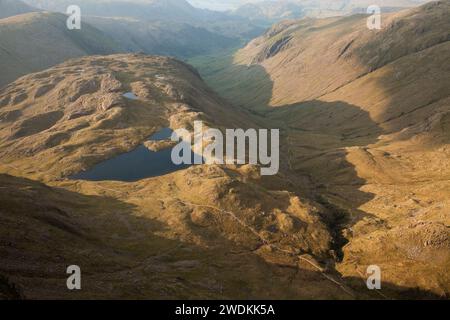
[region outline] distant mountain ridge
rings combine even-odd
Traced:
[[[67,30],[65,10],[74,1],[51,1],[27,0],[28,4],[20,1],[0,0],[0,11],[4,18],[0,20],[0,41],[2,45],[0,51],[2,72],[0,76],[0,86],[5,85],[20,76],[46,68],[71,58],[95,54],[108,54],[120,52],[144,52],[148,54],[175,56],[182,58],[226,49],[241,44],[242,37],[232,35],[239,31],[244,38],[249,38],[259,34],[262,29],[246,24],[235,24],[233,19],[218,23],[214,22],[215,13],[194,8],[184,1],[172,0],[135,1],[131,4],[123,1],[100,1],[96,2],[83,0],[77,2],[82,8],[81,30]],[[202,27],[205,15],[211,19],[208,28]],[[55,13],[42,12],[42,10],[49,10]],[[109,14],[120,15],[109,18]],[[35,4],[37,8],[30,7]]]
[[[191,5],[185,0],[100,0],[96,1],[90,0],[24,0],[29,4],[42,9],[60,12],[64,12],[68,6],[73,4],[81,6],[82,14],[89,16],[112,17],[124,17],[136,19],[141,21],[156,22],[168,22],[178,24],[186,23],[196,27],[201,27],[223,36],[234,37],[238,37],[246,33],[248,29],[261,30],[255,26],[251,26],[246,19],[238,16],[233,16],[228,13],[196,8]],[[226,29],[233,23],[237,24],[240,28],[231,28],[231,31]]]
[[[261,23],[274,22],[281,20],[290,19],[296,19],[300,18],[305,15],[303,6],[299,4],[289,1],[279,0],[281,1],[272,1],[263,1],[255,3],[247,3],[233,11],[233,13],[239,16],[245,17],[253,21],[257,21]]]
[[[19,0],[0,0],[0,19],[20,14],[37,11],[37,9],[30,6],[23,2]]]
[[[105,54],[113,53],[122,51],[121,47],[110,38],[97,29],[85,23],[82,30],[68,30],[66,26],[67,17],[61,13],[38,12],[33,12],[0,19],[0,41],[1,45],[0,52],[0,87],[5,85],[23,75],[33,72],[39,71],[69,59],[86,55]]]
[[[75,4],[80,6],[82,15],[87,22],[103,31],[122,45],[128,50],[136,50],[151,54],[160,54],[174,56],[181,58],[189,57],[200,53],[204,54],[240,45],[243,41],[247,41],[263,32],[264,28],[252,24],[248,19],[226,13],[195,8],[184,0],[102,0],[98,1],[86,0],[25,0],[30,4],[42,9],[64,13],[69,5]]]
[[[93,25],[119,43],[125,52],[144,52],[150,54],[173,56],[184,58],[216,51],[239,45],[240,41],[238,39],[225,36],[211,32],[206,29],[198,27],[185,23],[153,22],[147,22],[142,20],[119,17],[91,17],[84,18],[89,24]]]
[[[370,0],[263,0],[261,1],[255,1],[244,4],[232,11],[235,14],[244,17],[254,21],[259,21],[274,22],[289,19],[297,19],[305,16],[310,17],[323,17],[340,16],[355,13],[366,13],[368,7],[372,5],[377,5],[381,8],[383,12],[399,10],[405,8],[417,6],[431,0],[380,0],[375,3]]]
[[[82,14],[93,16],[114,17],[131,17],[144,20],[169,20],[181,22],[192,22],[202,17],[203,10],[192,7],[189,3],[184,0],[98,0],[94,1],[90,0],[23,0],[32,6],[43,9],[60,12],[65,12],[68,6],[73,5],[78,5],[82,10]]]

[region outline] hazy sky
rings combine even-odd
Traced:
[[[193,5],[197,7],[205,8],[215,10],[228,10],[233,9],[245,3],[263,1],[261,0],[186,0],[189,2]]]

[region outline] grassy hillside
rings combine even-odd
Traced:
[[[209,126],[217,128],[258,127],[248,116],[225,102],[210,90],[190,66],[170,58],[139,55],[113,55],[102,57],[83,57],[22,78],[0,91],[0,164],[2,192],[0,196],[0,254],[3,258],[0,267],[0,296],[35,298],[140,298],[144,299],[219,298],[335,298],[370,297],[357,285],[350,288],[333,268],[335,242],[330,227],[333,218],[330,210],[310,199],[281,175],[277,177],[261,178],[258,168],[249,166],[195,166],[183,171],[130,183],[106,181],[94,182],[71,180],[66,177],[114,156],[134,149],[162,127],[189,128],[194,120],[202,120]],[[83,269],[83,290],[74,293],[67,290],[65,284],[65,268],[75,262]],[[131,90],[139,99],[135,100],[124,99],[123,94]],[[30,179],[45,181],[45,185]]]
[[[143,46],[149,45],[145,38],[140,36],[144,29],[155,29],[156,31],[152,38],[165,45],[171,45],[171,42],[180,42],[176,50],[191,50],[198,45],[199,40],[203,41],[202,49],[208,53],[208,45],[215,49],[221,41],[223,46],[228,44],[231,38],[235,41],[248,40],[262,33],[264,29],[253,24],[247,19],[226,13],[200,9],[192,6],[185,0],[154,0],[150,1],[132,0],[103,0],[99,1],[87,0],[82,0],[77,2],[83,9],[83,15],[91,17],[90,22],[97,27],[95,17],[109,18],[99,21],[98,28],[107,27],[107,31],[113,28],[107,24],[108,20],[115,19],[118,24],[114,27],[121,33],[130,32],[129,23],[138,28],[135,41],[144,42]],[[68,6],[73,3],[69,0],[25,0],[30,4],[46,10],[64,12]],[[176,31],[182,31],[178,36],[168,40]],[[189,49],[187,45],[187,40],[195,40]],[[168,32],[169,36],[164,36],[164,32]],[[128,23],[123,18],[129,19]],[[125,30],[120,29],[125,26]],[[129,44],[129,41],[124,43]]]
[[[450,1],[440,1],[427,4],[419,8],[386,15],[383,19],[383,28],[377,32],[366,29],[366,15],[357,15],[343,18],[313,19],[285,22],[277,25],[234,55],[192,60],[209,84],[236,105],[248,110],[267,126],[281,128],[284,133],[284,152],[289,155],[289,166],[294,170],[309,176],[314,181],[322,203],[337,210],[348,218],[343,233],[349,242],[344,248],[344,260],[338,267],[345,275],[357,276],[366,264],[377,263],[385,270],[385,276],[395,283],[409,283],[419,287],[433,287],[444,296],[448,290],[448,276],[443,270],[449,266],[449,218],[444,208],[448,206],[450,171],[449,161],[450,71],[446,62],[450,56]],[[416,281],[418,274],[427,280]],[[432,261],[433,267],[427,264],[426,260]],[[429,275],[432,268],[436,275]]]
[[[34,13],[0,19],[0,58],[9,77],[70,58],[60,65],[24,76],[0,88],[0,280],[0,298],[145,299],[359,299],[448,298],[450,279],[450,214],[450,90],[450,0],[384,15],[382,30],[367,30],[365,15],[281,22],[237,52],[191,59],[206,80],[222,97],[212,91],[192,66],[172,58],[140,54],[86,55],[113,51],[117,48],[109,38],[85,23],[81,32],[67,30],[62,14]],[[70,177],[118,155],[132,151],[162,128],[189,128],[197,119],[214,128],[280,128],[280,172],[277,176],[261,177],[258,166],[200,165],[165,175],[133,182],[75,180]],[[200,48],[211,34],[202,32],[205,39],[178,38],[138,19],[140,39],[162,32],[158,49],[174,50],[172,42],[194,41]],[[67,291],[65,268],[72,263],[82,266],[83,291]],[[382,291],[366,290],[367,266],[378,265],[382,272]],[[134,51],[141,42],[130,38],[134,24],[116,35]],[[160,9],[173,1],[146,1]],[[127,26],[133,20],[129,17],[118,19]],[[194,28],[176,26],[177,33]],[[136,99],[128,99],[123,94],[132,92]],[[182,1],[173,8],[188,8]],[[143,50],[152,50],[150,41]]]
[[[119,51],[120,47],[111,39],[96,29],[84,23],[81,30],[68,30],[66,26],[66,16],[56,13],[36,12],[0,19],[0,67],[2,71],[0,75],[0,87],[5,85],[26,74],[44,69],[69,59],[86,55],[111,53]]]
[[[144,52],[150,54],[173,56],[181,58],[185,58],[204,54],[208,52],[217,52],[241,43],[240,39],[233,37],[228,37],[215,33],[211,32],[204,28],[198,27],[188,24],[182,24],[174,22],[153,22],[129,18],[87,17],[86,21],[94,26],[112,38],[117,42],[126,50],[130,52]]]
[[[39,10],[37,9],[36,9],[19,0],[0,0],[0,19],[8,17],[25,13],[34,12]]]

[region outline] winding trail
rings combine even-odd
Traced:
[[[224,210],[219,208],[215,206],[207,205],[201,205],[190,202],[185,201],[178,199],[182,203],[189,206],[202,208],[206,208],[221,212],[226,214],[242,226],[250,231],[261,240],[262,243],[278,251],[293,257],[293,253],[288,250],[283,249],[276,245],[271,243],[266,239],[259,234],[255,229],[247,224],[236,216],[233,212]],[[298,260],[307,262],[309,264],[322,274],[323,277],[332,282],[339,287],[348,294],[354,298],[356,298],[356,294],[349,288],[345,286],[345,285],[326,273],[324,269],[316,264],[310,260],[302,256],[295,255]]]

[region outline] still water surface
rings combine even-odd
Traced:
[[[132,182],[147,178],[159,176],[174,172],[180,170],[188,168],[191,165],[176,165],[172,163],[171,156],[172,149],[170,148],[156,152],[148,150],[143,144],[134,150],[128,153],[122,154],[113,158],[100,163],[88,170],[72,176],[72,179],[94,181],[103,181],[107,180],[116,181]],[[169,128],[164,128],[150,137],[149,140],[158,141],[169,139],[173,131]]]

